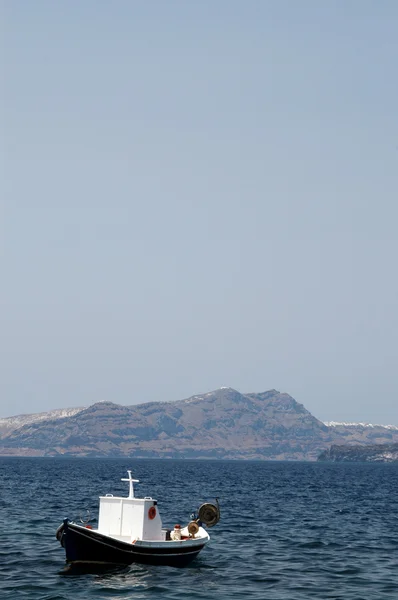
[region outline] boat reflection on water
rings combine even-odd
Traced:
[[[128,565],[116,565],[104,563],[97,563],[83,562],[79,563],[67,562],[64,567],[59,573],[59,575],[68,576],[78,576],[86,574],[105,575],[113,575],[126,574],[131,571],[131,567]]]

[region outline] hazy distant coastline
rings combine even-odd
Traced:
[[[16,416],[0,420],[0,455],[15,456],[128,456],[138,457],[291,460],[317,460],[320,454],[337,445],[351,446],[355,445],[372,446],[379,444],[398,443],[398,427],[393,425],[354,424],[334,422],[327,424],[320,421],[290,395],[274,390],[258,393],[243,394],[231,388],[221,388],[214,391],[171,402],[153,402],[130,406],[124,406],[109,402],[100,402],[85,408],[66,408],[38,414]]]
[[[386,444],[354,445],[353,446],[333,444],[330,448],[322,452],[318,458],[318,461],[325,462],[369,462],[398,463],[398,443],[391,444],[387,443]]]

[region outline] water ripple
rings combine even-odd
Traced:
[[[277,463],[212,461],[187,461],[0,458],[0,600],[106,600],[176,599],[299,600],[396,600],[398,585],[398,469],[396,465],[335,465],[304,463]],[[160,568],[137,565],[86,570],[66,565],[63,550],[55,538],[55,530],[65,516],[75,518],[89,510],[95,522],[98,506],[98,496],[105,493],[126,494],[125,484],[119,481],[130,467],[140,482],[139,493],[157,498],[165,526],[186,521],[202,500],[220,498],[223,519],[211,532],[212,541],[195,562],[185,569]]]

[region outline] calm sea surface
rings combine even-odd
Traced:
[[[398,465],[204,461],[97,459],[56,459],[0,458],[0,600],[182,599],[323,600],[398,600]],[[129,467],[141,482],[135,489],[138,496],[150,495],[156,498],[165,526],[186,522],[201,502],[219,497],[221,506],[221,522],[210,530],[211,541],[192,565],[184,569],[138,565],[94,573],[77,573],[66,570],[64,552],[55,538],[55,531],[65,516],[76,520],[89,509],[94,520],[97,516],[98,496],[107,493],[127,495],[129,486],[121,481]]]

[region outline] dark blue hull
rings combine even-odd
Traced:
[[[136,563],[155,565],[164,565],[178,567],[184,567],[194,560],[206,544],[191,546],[181,544],[178,548],[174,546],[161,548],[157,547],[151,548],[131,544],[105,536],[91,529],[75,525],[65,520],[63,524],[57,531],[56,537],[65,549],[67,562],[74,563],[89,563],[123,565],[128,565]]]

